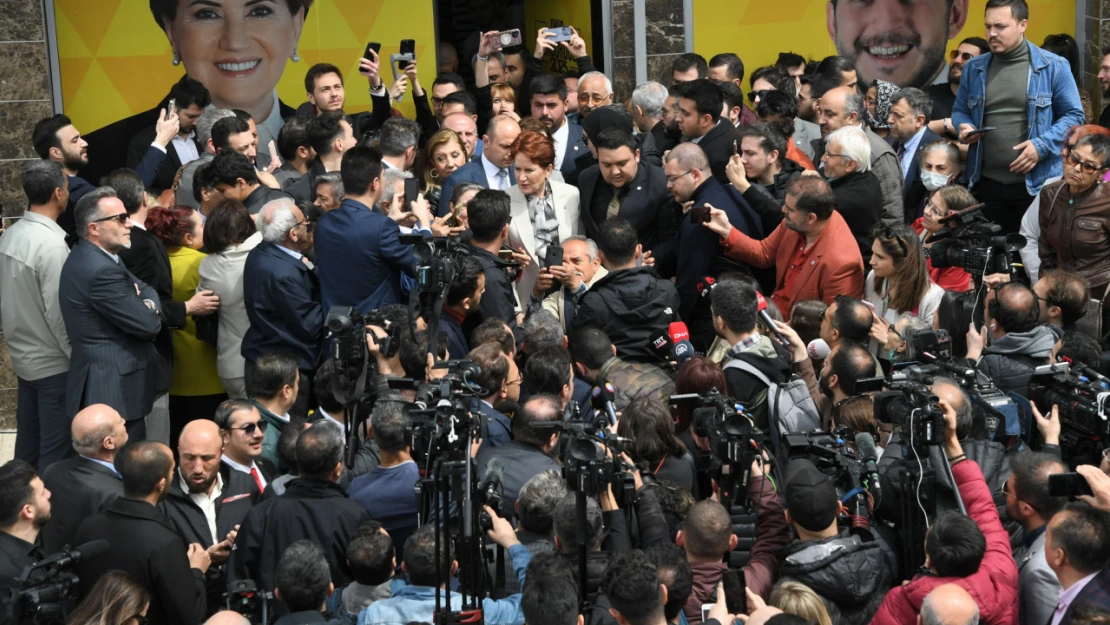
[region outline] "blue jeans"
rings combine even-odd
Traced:
[[[18,378],[17,433],[14,453],[15,457],[37,467],[40,474],[51,464],[71,455],[70,420],[66,413],[66,385],[67,373],[62,373],[32,381]]]

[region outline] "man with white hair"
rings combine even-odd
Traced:
[[[869,143],[862,129],[857,126],[846,126],[826,136],[826,148],[820,159],[834,194],[838,213],[842,215],[859,245],[865,268],[870,261],[872,245],[871,230],[880,221],[883,197],[881,185],[871,168],[871,152]]]
[[[648,81],[636,87],[631,97],[633,120],[639,133],[649,132],[656,133],[655,129],[658,125],[661,133],[664,105],[668,96],[668,91],[666,87],[655,81]]]
[[[201,115],[195,126],[196,140],[203,150],[199,157],[186,165],[180,179],[176,194],[176,204],[188,205],[195,209],[199,209],[200,205],[199,199],[193,195],[193,179],[197,171],[212,161],[216,153],[216,149],[211,139],[213,126],[220,120],[235,116],[234,112],[229,109],[215,108]]]
[[[275,351],[285,351],[297,356],[299,369],[311,378],[319,354],[325,317],[321,301],[318,281],[303,253],[308,246],[308,221],[292,199],[282,198],[266,204],[256,216],[256,225],[264,240],[248,254],[244,270],[243,288],[244,300],[250,325],[243,339],[241,351],[250,369],[260,356]]]
[[[612,104],[613,98],[612,84],[609,78],[600,72],[592,71],[584,74],[578,79],[577,92],[580,119],[585,119],[595,109]]]

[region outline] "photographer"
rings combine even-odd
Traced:
[[[1049,522],[1067,503],[1067,498],[1050,496],[1049,476],[1067,471],[1058,456],[1030,451],[1023,451],[1014,455],[1011,461],[1012,475],[1004,487],[1007,513],[1010,519],[1018,522],[1024,531],[1022,542],[1013,552],[1019,575],[1019,625],[1035,625],[1049,623],[1059,595],[1060,583],[1045,559],[1046,529]]]
[[[1040,324],[1040,306],[1037,294],[1027,286],[1014,282],[1009,282],[987,292],[986,301],[990,346],[985,346],[987,335],[972,327],[968,331],[968,359],[972,362],[978,361],[977,368],[988,376],[1000,390],[1026,396],[1028,392],[1028,383],[1036,367],[1046,363],[1054,344],[1063,332],[1052,325]]]
[[[927,574],[919,575],[905,585],[896,587],[887,594],[873,620],[873,625],[893,625],[916,621],[923,599],[935,588],[946,583],[955,583],[977,598],[982,621],[988,623],[1015,623],[1018,603],[1017,589],[1018,573],[1011,552],[1009,537],[1001,523],[989,487],[976,463],[968,459],[958,438],[958,408],[942,398],[938,406],[943,410],[946,428],[943,449],[937,449],[952,461],[952,471],[968,512],[968,517],[952,511],[940,513],[930,526],[925,543]]]
[[[457,271],[447,290],[443,308],[438,324],[438,329],[448,335],[448,354],[451,359],[463,358],[470,350],[462,325],[466,318],[478,312],[485,289],[486,278],[481,264],[474,257],[466,256],[459,261]]]
[[[496,457],[505,467],[501,482],[505,508],[498,513],[507,518],[513,515],[520,490],[534,476],[547,470],[561,471],[561,466],[550,457],[557,445],[560,437],[560,431],[533,427],[537,424],[563,420],[563,412],[559,400],[551,395],[537,395],[526,401],[513,423],[514,439],[498,448],[483,442],[475,459],[479,479],[484,479],[488,464]]]
[[[656,480],[676,483],[696,496],[697,490],[695,465],[693,456],[674,432],[674,420],[666,404],[656,398],[644,397],[631,402],[623,411],[617,425],[617,435],[630,440],[626,449],[633,462],[646,467]]]
[[[793,580],[809,586],[822,598],[834,622],[855,625],[868,623],[878,608],[884,593],[894,584],[893,557],[888,547],[873,530],[862,528],[840,531],[836,519],[845,512],[833,482],[808,459],[795,459],[786,468],[785,485],[786,520],[793,525],[798,538],[783,549],[779,581]]]

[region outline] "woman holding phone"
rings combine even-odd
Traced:
[[[878,320],[872,327],[872,350],[877,352],[886,341],[887,329],[904,313],[915,315],[931,323],[945,290],[932,282],[926,268],[926,262],[920,237],[908,227],[900,224],[894,226],[881,222],[872,229],[873,240],[870,264],[871,270],[865,280],[865,300],[873,305],[874,313]]]

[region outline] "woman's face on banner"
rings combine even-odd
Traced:
[[[304,22],[304,8],[291,13],[287,0],[178,0],[175,18],[165,21],[166,31],[172,47],[184,65],[188,74],[206,86],[217,106],[250,110],[272,93],[296,47]]]

